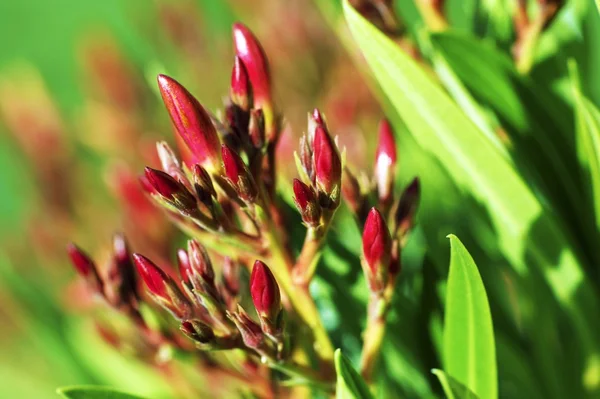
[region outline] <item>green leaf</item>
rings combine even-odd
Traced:
[[[576,118],[576,132],[579,160],[583,168],[588,171],[591,188],[591,197],[598,231],[600,231],[600,112],[582,93],[580,87],[579,78],[577,75],[577,65],[573,62],[569,62],[575,104]]]
[[[430,152],[443,164],[451,179],[468,195],[487,210],[489,219],[497,237],[497,245],[520,277],[538,280],[532,273],[532,268],[537,268],[566,313],[581,354],[585,354],[588,365],[600,353],[595,337],[598,330],[598,322],[588,316],[597,302],[597,297],[585,275],[562,226],[557,221],[553,212],[548,212],[516,170],[461,110],[416,62],[400,50],[397,45],[374,27],[352,8],[346,0],[344,4],[346,18],[352,34],[380,86],[420,146]]]
[[[362,378],[352,366],[347,358],[342,354],[340,349],[335,350],[335,363],[337,375],[336,392],[336,399],[370,399],[372,397],[366,384]]]
[[[142,397],[117,391],[106,387],[96,386],[70,386],[57,389],[57,393],[66,399],[143,399]]]
[[[451,375],[483,399],[495,399],[498,395],[498,383],[494,334],[491,315],[485,288],[477,268],[471,256],[460,240],[455,235],[450,235],[451,257],[445,304],[445,314],[443,340],[443,357],[444,369]]]
[[[441,384],[447,399],[477,399],[478,397],[470,390],[462,384],[452,377],[447,374],[443,371],[438,369],[433,369],[432,372],[435,376],[436,375]]]

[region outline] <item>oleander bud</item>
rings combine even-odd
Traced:
[[[169,277],[157,266],[147,258],[139,254],[133,254],[133,258],[139,274],[144,282],[151,297],[160,305],[168,311],[175,317],[179,319],[186,319],[190,317],[192,313],[192,308],[190,303],[183,295],[173,280]]]
[[[67,252],[73,265],[78,273],[85,281],[87,286],[92,293],[104,296],[104,285],[102,280],[100,277],[96,266],[92,259],[83,251],[73,243],[67,244]]]
[[[141,180],[145,187],[151,194],[155,193],[159,195],[168,203],[184,214],[192,214],[197,211],[197,203],[196,199],[181,182],[178,181],[168,174],[162,171],[161,171],[147,167],[145,169],[145,175],[147,183]],[[152,190],[148,190],[147,184],[152,188]]]
[[[265,320],[268,324],[273,325],[277,322],[281,311],[281,301],[280,290],[275,278],[269,268],[261,260],[256,260],[251,273],[250,282],[250,291],[253,302],[261,321]]]
[[[258,194],[258,190],[255,181],[243,161],[237,153],[227,146],[223,144],[222,149],[222,155],[226,177],[242,200],[248,203],[253,202]]]
[[[234,66],[232,71],[230,91],[230,96],[232,103],[236,105],[244,111],[250,111],[252,101],[251,94],[251,89],[247,71],[242,61],[239,56],[236,56],[234,60]]]
[[[371,208],[364,226],[362,239],[363,251],[363,266],[371,291],[376,292],[382,291],[386,286],[389,276],[390,261],[392,245],[391,237],[387,226],[382,216],[376,208]]]
[[[194,157],[201,165],[211,172],[218,172],[220,169],[220,155],[219,150],[220,142],[215,128],[209,115],[192,94],[175,80],[165,75],[158,75],[158,81],[160,92],[177,132],[187,146],[190,150]]]
[[[294,201],[302,217],[303,222],[310,227],[316,227],[320,225],[321,212],[321,208],[318,202],[313,188],[305,184],[298,179],[294,179],[293,183]]]
[[[317,189],[319,193],[319,203],[325,208],[335,209],[339,204],[341,187],[342,167],[341,159],[337,147],[325,128],[318,126],[315,131],[313,152],[315,173],[315,181]]]
[[[394,235],[400,238],[405,237],[414,224],[414,219],[418,208],[420,197],[420,182],[418,178],[414,178],[412,182],[407,186],[401,195],[394,215],[395,225],[395,230]]]
[[[184,334],[194,341],[203,345],[201,346],[211,345],[215,340],[215,335],[213,329],[209,326],[202,322],[194,319],[195,320],[186,320],[181,324],[180,329]]]
[[[195,164],[192,169],[194,186],[195,191],[199,201],[208,207],[212,207],[213,198],[217,198],[217,194],[214,187],[213,182],[208,171],[198,164]]]
[[[392,128],[388,121],[384,119],[381,122],[379,128],[379,141],[376,153],[376,163],[374,172],[375,180],[377,184],[378,196],[382,204],[387,204],[391,201],[392,197],[397,156],[396,145]]]

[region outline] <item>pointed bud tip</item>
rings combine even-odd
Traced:
[[[397,154],[396,143],[392,127],[390,123],[385,119],[380,122],[379,129],[379,141],[376,156],[378,163],[381,156],[386,156],[390,165],[394,165],[397,160]]]
[[[141,254],[135,253],[134,252],[133,257],[138,273],[142,278],[146,285],[149,291],[153,294],[163,298],[168,298],[166,287],[166,283],[168,278],[164,272],[150,260]]]
[[[89,256],[76,245],[73,243],[69,243],[66,248],[68,254],[70,258],[72,263],[78,272],[81,276],[86,277],[95,269],[94,263]]]
[[[378,210],[373,207],[369,212],[367,219],[364,226],[362,239],[363,249],[363,253],[365,260],[373,273],[378,272],[375,269],[381,266],[380,264],[388,258],[391,247],[391,239],[389,231],[384,219]]]

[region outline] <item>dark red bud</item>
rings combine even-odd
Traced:
[[[413,225],[414,219],[418,206],[420,198],[420,182],[418,178],[415,178],[406,188],[401,195],[394,217],[396,225],[396,234],[401,237],[404,236]]]
[[[191,213],[197,209],[197,204],[195,198],[182,183],[176,181],[173,177],[166,173],[146,166],[145,173],[148,182],[155,192],[156,192],[180,210],[187,213]]]
[[[170,300],[167,288],[168,276],[157,266],[147,258],[139,254],[133,254],[133,259],[139,274],[150,292],[154,295],[167,301],[171,301]]]
[[[253,179],[240,156],[234,151],[226,145],[222,145],[222,155],[224,166],[226,176],[231,183],[242,200],[249,202],[253,201],[258,194],[256,185]]]
[[[113,247],[114,261],[111,268],[108,273],[108,277],[114,296],[112,299],[114,305],[134,305],[134,299],[138,297],[135,270],[132,262],[128,245],[126,240],[123,234],[115,234],[113,238]]]
[[[246,69],[252,88],[255,108],[272,109],[271,94],[271,87],[269,66],[265,52],[257,39],[247,27],[240,23],[236,23],[233,27],[233,37],[236,54],[242,62]]]
[[[251,106],[251,89],[247,71],[242,61],[239,56],[235,56],[234,65],[232,72],[230,92],[230,96],[233,103],[245,111],[249,110]]]
[[[258,260],[254,264],[250,279],[250,290],[253,302],[258,314],[263,317],[272,322],[276,321],[281,309],[281,300],[279,287],[270,269],[262,262]]]
[[[318,126],[315,131],[314,149],[313,154],[314,158],[315,170],[316,184],[319,191],[325,194],[329,197],[339,195],[342,171],[341,159],[336,146],[332,139],[323,127]]]
[[[95,264],[91,258],[83,251],[74,244],[71,243],[67,245],[67,252],[76,270],[79,274],[86,282],[90,290],[95,293],[103,295],[104,290],[103,288],[103,284]]]
[[[199,200],[207,206],[212,206],[212,199],[217,197],[217,195],[211,178],[209,173],[202,167],[198,164],[195,164],[192,169],[194,185],[195,190]]]
[[[200,164],[212,171],[217,171],[220,166],[219,149],[220,142],[215,128],[209,115],[196,99],[180,84],[176,80],[164,75],[158,75],[158,82],[160,91],[164,102],[171,117],[173,123],[178,133]]]
[[[382,216],[376,208],[371,208],[364,226],[362,239],[364,260],[368,268],[367,273],[371,289],[377,291],[383,289],[387,281],[389,270],[389,263],[392,245],[392,242],[389,230]]]
[[[240,334],[245,345],[250,348],[260,350],[264,347],[265,337],[260,326],[250,318],[240,305],[238,305],[238,311],[229,315],[230,317],[240,332]]]
[[[294,179],[293,183],[294,197],[295,203],[301,214],[303,221],[308,225],[314,227],[318,226],[320,223],[321,209],[317,201],[316,195],[313,189],[298,179]]]

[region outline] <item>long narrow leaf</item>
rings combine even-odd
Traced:
[[[477,395],[455,379],[447,374],[443,371],[438,369],[433,369],[432,372],[437,377],[441,384],[447,399],[478,399]]]

